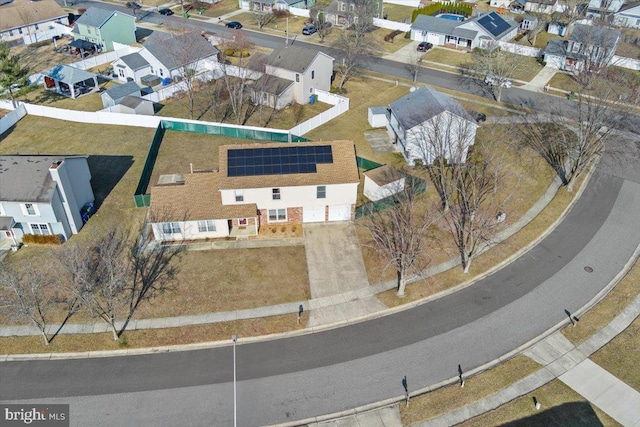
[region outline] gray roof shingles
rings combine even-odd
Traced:
[[[405,130],[410,129],[439,114],[445,111],[449,111],[468,120],[473,121],[471,117],[461,105],[452,98],[444,94],[425,86],[421,87],[405,96],[391,103],[390,107],[393,113]]]
[[[128,82],[123,84],[117,85],[112,86],[109,90],[106,91],[106,94],[114,100],[122,98],[125,96],[140,92],[141,87],[137,83],[133,81]]]
[[[150,65],[139,53],[133,53],[121,57],[120,59],[132,70],[135,71]]]
[[[18,155],[14,156],[0,156],[0,201],[31,202],[50,202],[54,193],[56,184],[52,179],[49,172],[49,168],[52,164],[63,160],[64,156],[25,156]]]
[[[434,17],[420,14],[422,15],[418,15],[411,27],[412,29],[420,31],[429,31],[442,34],[449,34],[458,26],[463,22]]]
[[[90,8],[77,19],[76,23],[86,25],[92,27],[99,28],[115,13],[125,15],[135,19],[133,16],[127,14],[122,12],[93,7]]]
[[[168,69],[172,70],[217,54],[219,51],[203,37],[198,34],[191,32],[180,34],[163,33],[155,30],[142,45],[150,53]]]
[[[569,38],[571,40],[592,46],[596,46],[609,48],[613,48],[621,35],[620,31],[608,27],[604,27],[593,25],[589,25],[575,24],[574,28]]]
[[[276,67],[301,73],[305,71],[311,64],[315,58],[320,52],[296,45],[290,45],[282,45],[274,50],[269,56],[267,60],[269,65]]]
[[[74,67],[67,65],[58,65],[42,73],[43,75],[59,81],[70,85],[91,79],[97,76],[96,75],[87,71]]]

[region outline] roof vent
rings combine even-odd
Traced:
[[[182,174],[171,174],[169,175],[160,175],[157,185],[159,186],[168,185],[183,185],[185,182],[185,176]]]

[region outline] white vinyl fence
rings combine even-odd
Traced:
[[[297,16],[308,18],[310,17],[310,11],[307,9],[297,8],[293,7],[289,7],[289,11],[292,15]]]
[[[334,105],[332,108],[292,128],[289,132],[294,135],[302,136],[306,133],[316,128],[349,110],[349,99],[341,96],[324,91],[318,90],[313,91],[318,96],[318,101]]]
[[[411,23],[404,23],[393,21],[378,18],[374,18],[373,23],[377,27],[406,32],[410,31],[411,27]]]
[[[383,0],[383,3],[393,4],[405,6],[409,6],[414,8],[418,8],[421,4],[421,0]]]
[[[0,103],[0,108],[7,110],[12,110],[7,114],[0,119],[0,135],[1,135],[13,126],[22,118],[27,115],[26,108],[21,104],[17,104],[17,109],[11,101],[2,100]]]
[[[480,47],[484,49],[491,49],[499,46],[501,50],[523,56],[532,57],[536,58],[536,57],[540,56],[542,49],[526,46],[518,44],[501,41],[497,41],[481,39],[480,42]]]
[[[613,56],[610,65],[618,66],[621,67],[634,70],[640,70],[640,60],[636,59],[629,58],[617,56]]]

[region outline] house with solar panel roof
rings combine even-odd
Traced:
[[[171,175],[161,175],[157,183],[151,190],[150,219],[155,240],[162,241],[191,240],[228,237],[245,238],[258,234],[260,227],[269,224],[281,224],[344,221],[353,220],[360,178],[356,160],[355,147],[352,141],[333,141],[295,144],[279,143],[263,143],[223,146],[219,150],[219,168],[217,172],[200,172]]]
[[[490,12],[468,19],[451,19],[442,17],[423,15],[418,15],[411,27],[411,40],[431,43],[435,46],[446,46],[458,48],[472,49],[482,46],[482,41],[508,41],[517,35],[519,24],[510,18],[502,16],[495,12]]]

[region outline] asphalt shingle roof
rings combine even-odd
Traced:
[[[383,165],[371,170],[365,171],[364,174],[366,176],[379,186],[383,186],[400,180],[405,177],[402,174],[392,167],[388,165]]]
[[[49,169],[53,164],[64,160],[66,156],[25,156],[17,155],[15,156],[0,156],[0,201],[35,202],[43,202],[47,203],[51,201],[53,196],[56,185],[50,175]]]
[[[473,119],[459,103],[449,96],[425,86],[421,87],[405,96],[391,103],[390,108],[404,129],[408,130],[445,111],[451,112],[468,120],[473,121]]]
[[[127,95],[130,95],[134,93],[139,92],[141,88],[137,83],[133,81],[129,81],[129,82],[122,84],[117,85],[113,85],[110,89],[105,92],[112,99],[118,99],[122,98]]]
[[[296,72],[302,73],[308,68],[315,58],[320,52],[300,46],[296,44],[289,44],[288,46],[282,45],[274,50],[267,59],[269,65]]]
[[[286,89],[292,85],[293,85],[293,81],[275,76],[265,74],[258,79],[254,84],[254,90],[261,90],[269,94],[273,94],[278,96],[285,92]]]
[[[575,24],[569,39],[586,45],[604,47],[609,48],[613,48],[621,35],[621,31],[610,28],[593,25],[589,25]]]
[[[36,2],[25,0],[16,0],[7,4],[0,5],[0,31],[5,31],[20,28],[28,24],[40,23],[66,17],[67,13],[53,0],[41,0]]]
[[[121,57],[120,59],[132,70],[137,70],[150,65],[139,53],[133,53]]]
[[[193,32],[189,32],[181,34],[173,34],[154,31],[142,45],[150,53],[168,69],[172,70],[198,61],[211,56],[217,55],[219,51],[208,41],[200,35]]]
[[[411,27],[412,29],[420,31],[429,31],[437,33],[446,34],[450,34],[458,26],[463,22],[434,17],[422,14],[417,16]]]
[[[42,73],[43,75],[59,81],[70,85],[91,79],[97,76],[96,75],[87,71],[74,67],[67,65],[58,65]]]
[[[77,23],[93,27],[100,28],[112,15],[117,14],[121,14],[129,17],[132,19],[136,18],[132,16],[123,12],[91,7],[84,13],[78,18]]]

